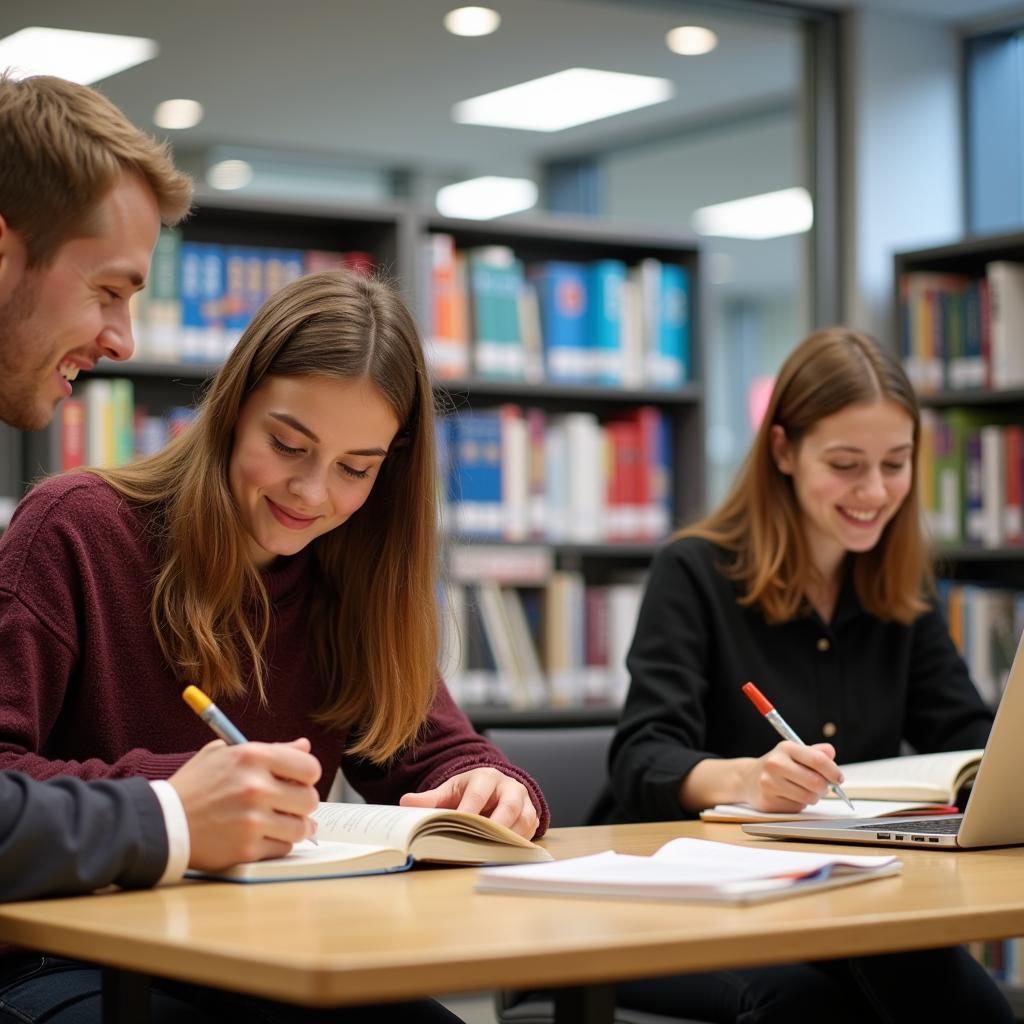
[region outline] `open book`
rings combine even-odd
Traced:
[[[240,864],[220,872],[189,871],[190,876],[241,882],[266,882],[402,871],[417,861],[457,864],[518,863],[551,860],[550,853],[506,827],[480,815],[452,810],[365,804],[321,803],[312,816],[318,822],[317,843],[300,842],[284,857]]]
[[[894,856],[855,856],[793,852],[679,837],[667,843],[649,857],[618,854],[612,851],[542,864],[479,869],[476,890],[483,891],[748,903],[757,902],[861,882],[898,873],[902,863]]]
[[[979,749],[913,755],[855,763],[840,766],[845,778],[843,789],[851,799],[930,801],[948,804],[954,803],[959,790],[976,776],[984,751]]]
[[[717,805],[701,812],[702,820],[718,822],[743,822],[818,819],[887,817],[891,816],[954,813],[956,796],[960,789],[976,775],[984,750],[970,750],[907,756],[841,765],[844,776],[843,788],[856,808],[852,811],[839,799],[831,796],[823,798],[800,812],[764,812],[743,804]]]

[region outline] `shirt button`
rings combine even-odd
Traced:
[[[817,639],[816,647],[819,652],[824,652],[828,651],[830,647],[830,643],[828,639],[824,637]]]
[[[827,738],[831,738],[836,734],[837,730],[836,724],[832,722],[826,722],[822,728],[822,734]]]

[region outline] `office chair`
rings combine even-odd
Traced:
[[[553,827],[585,825],[605,788],[607,777],[607,754],[615,731],[613,726],[581,726],[569,728],[495,728],[486,731],[487,738],[515,764],[529,772],[543,791],[548,803]],[[549,992],[498,991],[495,995],[495,1013],[499,1024],[552,1024],[554,1017],[554,1000]],[[614,1016],[615,1024],[698,1024],[681,1018],[616,1007]]]

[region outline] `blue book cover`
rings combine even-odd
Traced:
[[[181,356],[184,361],[199,362],[203,360],[205,323],[203,308],[203,265],[204,243],[186,241],[181,244],[179,269],[180,275],[179,291],[181,308]]]
[[[451,469],[449,491],[454,512],[454,524],[458,535],[464,537],[501,537],[503,525],[501,455],[501,418],[497,409],[460,413],[450,418],[449,456]]]
[[[523,275],[522,266],[510,248],[503,246],[487,246],[469,250],[469,281],[474,333],[474,361],[477,374],[482,378],[523,380],[525,360],[519,325],[519,306]]]
[[[622,386],[625,378],[625,357],[623,341],[623,316],[626,267],[623,261],[609,259],[592,262],[588,269],[588,301],[587,306],[588,340],[593,349],[593,369],[595,382],[610,386]]]
[[[225,355],[224,336],[224,321],[223,312],[226,286],[225,275],[225,251],[221,245],[205,244],[201,256],[201,305],[203,349],[202,356],[203,361],[212,363],[221,361]]]
[[[690,296],[688,271],[679,265],[666,263],[661,266],[661,292],[660,296],[657,345],[658,355],[658,385],[676,388],[690,378]]]
[[[564,261],[549,261],[533,266],[531,272],[538,289],[545,360],[548,379],[553,382],[584,383],[593,380],[593,349],[589,337],[588,308],[588,270],[585,264]]]

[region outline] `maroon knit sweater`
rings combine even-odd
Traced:
[[[0,544],[0,768],[17,769],[41,780],[64,773],[86,779],[126,777],[167,778],[212,737],[208,728],[181,699],[181,691],[191,680],[177,678],[168,666],[151,631],[149,613],[156,562],[151,542],[146,539],[147,517],[92,474],[77,474],[52,479],[36,487],[22,502]],[[278,742],[306,735],[324,770],[319,789],[323,797],[340,765],[349,781],[370,803],[394,803],[406,792],[427,790],[472,767],[493,766],[526,784],[541,818],[540,835],[548,825],[548,809],[536,783],[475,732],[442,683],[419,741],[385,768],[346,755],[346,734],[314,723],[311,715],[322,703],[322,689],[310,658],[307,632],[311,552],[280,559],[263,577],[273,606],[267,648],[266,706],[253,696],[217,699],[218,705],[249,739]]]

